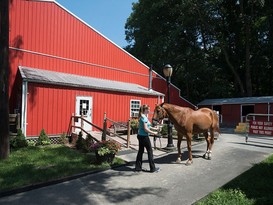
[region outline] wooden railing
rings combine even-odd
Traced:
[[[85,122],[90,125],[101,131],[103,131],[103,129],[93,123],[92,123],[87,120],[82,116],[76,116],[72,114],[71,118],[70,119],[69,125],[67,133],[67,136],[71,136],[71,135],[75,130],[77,128],[81,130],[81,132],[83,132],[87,134],[91,134],[87,132],[84,128],[84,122]],[[78,121],[80,118],[81,122],[81,126],[77,126],[75,125],[75,121]],[[99,140],[91,136],[92,138],[93,139],[98,142]]]
[[[68,136],[71,136],[72,132],[73,134],[77,128],[81,131],[87,134],[91,134],[85,130],[84,127],[84,123],[86,123],[94,127],[98,130],[102,132],[102,136],[101,140],[106,140],[106,138],[110,139],[115,141],[123,146],[125,146],[123,144],[116,140],[111,137],[111,135],[112,135],[119,138],[120,139],[125,141],[127,149],[128,148],[130,147],[130,131],[131,133],[130,118],[127,122],[126,125],[122,124],[123,123],[116,122],[106,117],[106,113],[104,113],[104,115],[103,128],[102,128],[95,124],[90,122],[87,120],[82,116],[75,116],[73,113],[70,119],[69,125],[67,133]],[[125,131],[127,131],[127,139],[124,137],[118,134],[116,131],[112,132],[108,129],[107,122],[111,122],[113,125],[117,125],[124,128]],[[75,125],[76,120],[78,122],[80,119],[80,126]],[[95,141],[100,141],[92,136],[91,136]]]
[[[105,140],[107,134],[111,135],[111,134],[125,141],[128,149],[130,145],[130,131],[131,133],[130,118],[126,123],[126,125],[123,124],[110,119],[106,117],[106,113],[104,113],[104,117],[103,128],[102,140]],[[117,125],[124,128],[122,131],[127,131],[127,139],[117,133],[117,129],[115,129],[115,126]],[[107,129],[107,123],[108,121],[111,122],[114,127],[114,132],[111,132],[110,129]]]

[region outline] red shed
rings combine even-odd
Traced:
[[[27,136],[37,136],[43,127],[49,135],[58,135],[67,131],[70,118],[73,113],[86,115],[90,121],[100,126],[102,125],[104,112],[112,119],[116,121],[127,121],[138,109],[141,104],[149,104],[153,110],[155,104],[162,102],[167,91],[166,81],[163,77],[152,71],[146,65],[105,37],[89,25],[67,10],[57,2],[50,0],[12,0],[10,7],[10,81],[9,85],[10,107],[10,113],[21,113],[21,128]],[[171,84],[171,103],[183,106],[195,107],[189,102],[180,96],[180,90]]]
[[[198,104],[198,107],[206,107],[210,108],[219,112],[220,116],[220,121],[223,126],[232,127],[236,125],[241,122],[245,122],[245,118],[247,114],[251,113],[258,114],[273,114],[273,96],[265,96],[261,97],[251,97],[235,98],[213,99],[207,99],[203,101]],[[267,121],[273,121],[272,117],[268,117]]]

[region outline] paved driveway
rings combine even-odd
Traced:
[[[181,164],[173,163],[176,159],[176,152],[174,152],[160,156],[155,159],[156,164],[162,168],[161,172],[157,173],[149,173],[145,172],[137,173],[133,172],[134,164],[132,163],[128,165],[94,174],[62,183],[6,197],[0,198],[0,204],[29,204],[48,204],[52,205],[63,204],[90,204],[94,205],[99,204],[131,204],[136,205],[145,204],[191,204],[215,190],[248,169],[255,164],[266,158],[271,153],[273,153],[273,137],[262,137],[250,138],[248,144],[245,143],[245,139],[242,135],[228,134],[222,134],[216,142],[213,151],[212,160],[206,160],[201,157],[206,149],[205,142],[193,146],[194,163],[190,166],[185,166],[187,154],[186,150]],[[148,163],[145,162],[144,167],[148,168]]]

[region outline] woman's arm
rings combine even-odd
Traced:
[[[148,128],[147,123],[144,123],[144,128],[145,132],[155,135],[157,135],[157,132],[155,132]]]

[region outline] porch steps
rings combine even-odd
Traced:
[[[245,133],[246,131],[246,123],[244,123],[240,122],[236,127],[234,130],[235,133]]]

